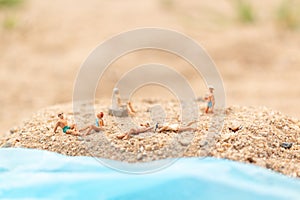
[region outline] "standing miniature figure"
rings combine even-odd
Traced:
[[[102,131],[104,130],[103,126],[104,126],[103,116],[104,116],[103,112],[101,112],[97,114],[97,119],[96,117],[95,125],[93,124],[88,126],[84,128],[79,130],[80,132],[88,129],[88,130],[85,135],[89,135],[92,130],[96,131],[97,132]]]
[[[206,110],[205,108],[205,113],[208,113],[210,110],[212,114],[214,111],[215,100],[214,95],[214,87],[211,85],[208,86],[209,92],[205,97],[206,98],[204,98],[207,103]]]
[[[77,128],[75,124],[73,124],[69,126],[68,127],[68,123],[67,121],[64,117],[63,113],[59,113],[58,116],[59,120],[57,122],[55,126],[54,131],[56,133],[58,127],[61,127],[64,133],[74,135],[76,136],[79,135],[79,131],[78,133]]]

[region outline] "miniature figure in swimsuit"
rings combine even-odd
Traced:
[[[117,136],[118,139],[128,139],[132,136],[130,135],[135,135],[149,131],[153,129],[155,127],[150,127],[149,123],[145,124],[147,125],[141,124],[142,127],[143,125],[143,128],[135,129],[129,129],[131,130],[127,132]]]
[[[99,112],[101,113],[98,113],[95,121],[95,125],[93,124],[88,126],[84,128],[79,130],[80,132],[88,129],[88,130],[85,135],[89,135],[93,130],[97,132],[105,130],[103,127],[104,125],[103,116],[104,116],[103,112]]]
[[[213,94],[214,90],[214,87],[210,85],[208,88],[209,88],[209,92],[205,97],[204,99],[206,100],[207,104],[205,111],[205,113],[208,113],[210,111],[212,114],[214,111],[214,107],[215,103],[214,92]]]
[[[61,127],[64,133],[74,135],[76,136],[79,135],[79,131],[78,133],[77,128],[75,124],[73,124],[69,126],[67,121],[64,117],[63,113],[59,113],[58,115],[59,119],[56,124],[54,130],[55,134],[56,132],[58,127]]]
[[[166,132],[174,132],[178,133],[188,131],[195,131],[199,130],[196,128],[188,127],[192,124],[190,122],[189,125],[185,127],[180,127],[180,124],[173,124],[165,123],[165,124],[161,126],[160,126],[157,122],[155,130],[158,129],[157,133]]]

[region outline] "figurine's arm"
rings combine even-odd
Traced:
[[[59,121],[58,121],[55,126],[54,131],[55,134],[59,125]]]
[[[99,125],[100,127],[104,126],[104,122],[101,118],[101,120],[99,120]]]
[[[207,92],[204,97],[205,102],[206,101],[209,101],[209,94]]]

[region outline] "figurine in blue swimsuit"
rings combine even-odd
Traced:
[[[79,135],[79,131],[78,133],[76,124],[74,124],[68,125],[68,123],[66,119],[65,120],[64,115],[62,112],[58,114],[58,116],[59,120],[57,122],[55,126],[54,131],[56,133],[58,127],[62,127],[60,128],[64,131],[62,132],[66,134],[77,135],[75,136]]]
[[[207,103],[206,110],[205,108],[205,113],[208,113],[210,111],[212,114],[214,111],[214,107],[215,103],[214,92],[213,94],[214,90],[214,87],[210,85],[209,87],[208,85],[209,91],[208,95],[206,95],[205,99]]]
[[[104,126],[103,116],[104,116],[103,112],[101,112],[97,114],[97,118],[95,120],[95,125],[93,124],[86,127],[78,131],[80,131],[80,132],[88,129],[88,130],[85,135],[89,135],[93,130],[97,132],[102,131],[104,130],[103,126]]]

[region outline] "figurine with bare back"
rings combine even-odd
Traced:
[[[104,116],[103,112],[101,112],[97,114],[95,124],[90,125],[84,128],[79,130],[80,132],[84,131],[88,129],[88,130],[85,135],[88,135],[92,132],[90,131],[95,131],[97,132],[106,130],[102,127],[104,126],[103,116]]]
[[[71,124],[69,127],[67,120],[64,118],[64,114],[62,112],[58,114],[58,116],[59,120],[57,122],[55,126],[54,131],[56,133],[58,127],[60,127],[63,131],[63,133],[69,134],[77,136],[79,135],[79,131],[78,133],[77,128],[75,124]]]

